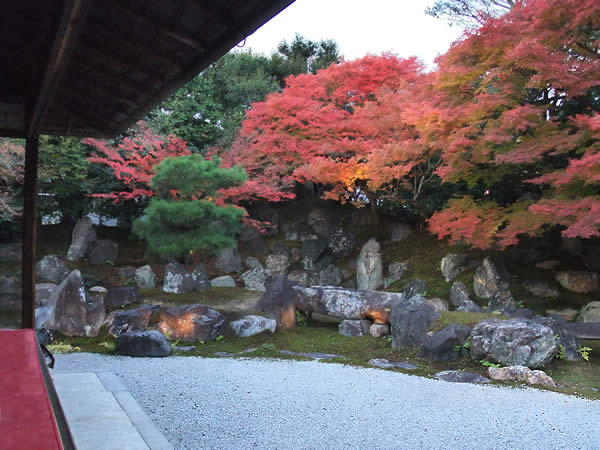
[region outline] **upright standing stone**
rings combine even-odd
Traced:
[[[141,289],[151,289],[156,287],[156,276],[149,265],[145,265],[135,270],[135,273],[134,277],[137,287]]]
[[[480,266],[476,270],[474,276],[473,288],[477,296],[481,298],[490,298],[500,291],[507,290],[510,286],[510,276],[503,264],[501,262],[490,257],[486,257]]]
[[[375,290],[383,285],[383,269],[382,260],[380,252],[380,244],[372,237],[363,247],[360,253],[357,264],[357,287],[361,290]]]
[[[47,255],[38,262],[36,266],[36,277],[38,280],[52,283],[59,284],[69,275],[69,271],[61,258],[56,255]]]
[[[78,218],[72,233],[72,242],[68,250],[66,259],[70,261],[77,261],[83,257],[91,245],[96,239],[96,234],[93,228],[93,223],[89,217],[84,217],[79,219]]]
[[[243,264],[240,256],[236,247],[227,248],[220,251],[215,262],[215,268],[219,271],[226,273],[243,272]]]

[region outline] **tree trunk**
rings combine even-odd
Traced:
[[[368,191],[365,191],[365,195],[366,195],[369,202],[372,224],[374,225],[378,225],[379,223],[379,218],[377,213],[376,196],[372,193]]]

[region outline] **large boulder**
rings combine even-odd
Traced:
[[[552,329],[559,348],[558,356],[569,361],[580,361],[582,358],[578,351],[579,345],[577,339],[564,327],[565,321],[563,318],[557,315],[558,316],[544,317],[537,316],[531,319]]]
[[[236,287],[236,283],[234,279],[230,276],[228,275],[224,275],[226,276],[221,276],[210,280],[210,283],[211,287],[217,287],[234,288]]]
[[[107,317],[106,322],[108,331],[112,336],[117,337],[125,332],[145,330],[149,326],[153,313],[158,312],[158,307],[154,307],[153,305],[144,305],[139,308],[125,311],[119,310],[111,312]]]
[[[357,263],[357,287],[361,290],[376,290],[383,285],[383,267],[379,244],[373,237],[362,247]]]
[[[389,265],[388,270],[388,276],[384,278],[384,288],[388,288],[392,284],[397,281],[401,280],[403,276],[407,271],[409,266],[407,261],[403,262],[395,262]]]
[[[186,293],[194,291],[196,288],[196,283],[192,276],[185,268],[182,264],[172,262],[167,264],[164,270],[163,291],[169,293]]]
[[[91,264],[95,264],[114,263],[117,261],[119,253],[119,248],[117,243],[111,240],[106,239],[104,240],[98,240],[93,243],[89,251],[88,258],[88,262]]]
[[[53,283],[36,283],[35,292],[36,306],[46,306],[51,293],[58,286]]]
[[[339,258],[348,256],[355,250],[357,243],[357,238],[350,232],[346,231],[340,226],[333,228],[328,237],[328,245],[334,257]]]
[[[243,267],[242,260],[238,252],[236,247],[222,249],[218,254],[214,265],[215,269],[221,272],[228,273],[238,273],[243,271]]]
[[[67,253],[66,259],[70,261],[79,261],[87,252],[91,244],[96,241],[96,234],[93,228],[93,223],[89,217],[84,217],[79,219],[78,219],[72,232],[72,241]]]
[[[288,329],[295,326],[296,317],[295,294],[293,288],[293,283],[284,275],[280,275],[274,279],[271,283],[267,285],[265,292],[257,304],[257,311],[265,313],[270,317],[276,320],[278,328],[284,328]]]
[[[483,311],[481,307],[473,302],[470,297],[470,294],[466,286],[461,282],[454,282],[451,288],[451,300],[452,304],[456,306],[458,311],[465,312],[479,312]]]
[[[491,379],[499,381],[513,381],[524,382],[531,385],[541,385],[547,387],[555,387],[555,381],[543,371],[539,370],[532,370],[527,367],[519,365],[498,368],[492,367],[488,367],[488,374]]]
[[[225,317],[217,311],[203,305],[196,304],[194,305],[185,305],[179,306],[161,307],[159,315],[159,319],[158,330],[175,340],[181,340],[187,342],[198,342],[202,341],[215,340],[223,331],[225,323]]]
[[[245,285],[246,289],[257,291],[265,291],[266,289],[265,285],[266,281],[266,274],[263,268],[258,267],[245,272],[240,276]]]
[[[140,303],[141,301],[141,296],[137,287],[125,286],[109,288],[104,301],[107,310],[111,310],[118,309],[131,304]]]
[[[209,277],[204,265],[202,263],[198,263],[192,272],[191,275],[194,285],[194,291],[203,291],[209,289],[211,285]]]
[[[380,324],[374,323],[370,325],[369,330],[369,334],[373,337],[378,338],[382,337],[387,336],[390,334],[390,328],[389,324]]]
[[[469,255],[467,254],[450,253],[443,257],[441,261],[440,266],[441,273],[444,277],[447,282],[451,280],[469,268]]]
[[[62,259],[56,255],[47,255],[40,260],[36,265],[36,280],[59,284],[69,275],[69,270]]]
[[[391,306],[391,317],[392,347],[397,349],[417,347],[423,344],[427,338],[427,332],[435,320],[439,318],[440,314],[426,302],[425,298],[421,296],[417,296],[407,299],[401,295],[393,300]]]
[[[281,254],[271,254],[266,257],[265,263],[265,267],[268,272],[273,276],[286,275],[289,269],[290,265],[288,256]]]
[[[87,296],[81,274],[78,270],[74,270],[68,276],[51,294],[48,300],[47,307],[54,308],[54,314],[50,313],[49,322],[41,325],[45,328],[56,330],[67,336],[97,336],[100,328],[104,321],[106,315],[105,306],[100,296]]]
[[[139,357],[163,357],[171,355],[171,346],[167,337],[159,331],[152,330],[146,331],[131,331],[120,334],[117,338],[115,343],[116,349],[116,353],[121,355]]]
[[[578,316],[578,320],[582,322],[600,322],[600,301],[593,301],[586,304],[580,311]]]
[[[410,225],[403,223],[395,223],[390,226],[390,240],[397,242],[405,240],[412,232]]]
[[[329,234],[332,227],[329,216],[325,210],[317,208],[312,210],[309,214],[307,220],[308,225],[312,228],[318,237],[327,238]]]
[[[395,299],[404,299],[403,294],[383,292],[354,290],[327,286],[318,286],[310,287],[294,286],[293,290],[295,295],[295,303],[298,310],[309,313],[313,312],[344,319],[358,320],[368,318],[378,323],[389,323],[391,303]]]
[[[292,270],[288,275],[288,279],[292,282],[298,285],[307,287],[310,286],[314,286],[319,284],[319,273],[313,271],[301,270]]]
[[[480,322],[472,329],[470,339],[470,348],[471,356],[475,361],[484,360],[495,361],[507,366],[522,365],[532,368],[540,367],[551,361],[559,348],[554,331],[549,327],[531,320],[514,318],[506,320],[490,319]]]
[[[468,326],[456,324],[452,324],[429,337],[425,342],[420,352],[420,357],[431,360],[438,361],[450,361],[459,359],[463,352],[463,345],[467,340],[471,330]]]
[[[487,256],[479,267],[475,270],[473,286],[476,295],[481,298],[490,298],[498,292],[509,289],[510,285],[510,275],[502,263],[498,260]]]
[[[231,322],[230,326],[236,335],[242,337],[249,337],[269,330],[271,333],[275,333],[277,327],[276,320],[254,315],[244,316],[242,319]]]
[[[550,283],[546,281],[540,280],[525,280],[522,284],[525,289],[532,294],[537,297],[555,298],[559,297],[559,291],[557,287]]]
[[[599,277],[597,272],[591,272],[568,270],[570,271],[558,271],[554,274],[556,279],[560,285],[569,291],[577,293],[585,293],[583,294],[591,293],[598,290],[599,286]]]
[[[499,311],[503,313],[509,313],[513,312],[517,309],[516,302],[513,297],[511,292],[508,290],[503,290],[495,293],[489,301],[488,304],[488,311],[490,312]]]
[[[325,267],[329,264],[329,259],[326,254],[328,244],[325,239],[317,238],[319,239],[314,239],[304,240],[302,243],[302,253],[304,269],[309,270],[319,270]]]
[[[356,337],[363,336],[369,333],[370,326],[374,324],[369,320],[343,320],[338,326],[338,330],[340,334],[345,336],[352,337]]]
[[[135,270],[134,277],[137,287],[141,289],[152,289],[156,287],[156,276],[149,265],[145,265]]]
[[[335,264],[330,264],[324,269],[319,272],[319,277],[318,284],[322,286],[338,286],[342,283],[343,279],[342,273],[339,268],[334,265]]]

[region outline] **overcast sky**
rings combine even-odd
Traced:
[[[461,30],[457,27],[451,27],[441,20],[429,17],[423,11],[433,0],[297,0],[247,39],[244,49],[250,47],[253,51],[270,55],[281,40],[292,41],[296,32],[311,40],[334,39],[347,60],[357,58],[369,53],[376,54],[391,52],[402,57],[417,55],[431,67],[436,56],[446,51],[454,40],[460,36]]]

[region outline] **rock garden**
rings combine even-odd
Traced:
[[[386,218],[376,227],[364,223],[363,210],[345,209],[325,202],[295,207],[257,209],[251,213],[269,219],[269,230],[248,226],[239,233],[234,246],[215,255],[194,254],[181,261],[161,260],[144,255],[144,244],[118,229],[94,226],[88,218],[80,219],[72,230],[60,225],[43,227],[37,274],[36,327],[51,330],[53,351],[87,351],[136,356],[166,357],[173,354],[212,357],[259,357],[305,359],[382,368],[458,382],[524,384],[600,399],[599,341],[578,339],[577,324],[600,322],[599,281],[592,249],[564,239],[559,246],[541,241],[505,252],[479,251],[463,246],[451,246],[401,221]],[[16,278],[1,277],[1,287],[7,292]],[[588,266],[575,265],[587,254]]]

